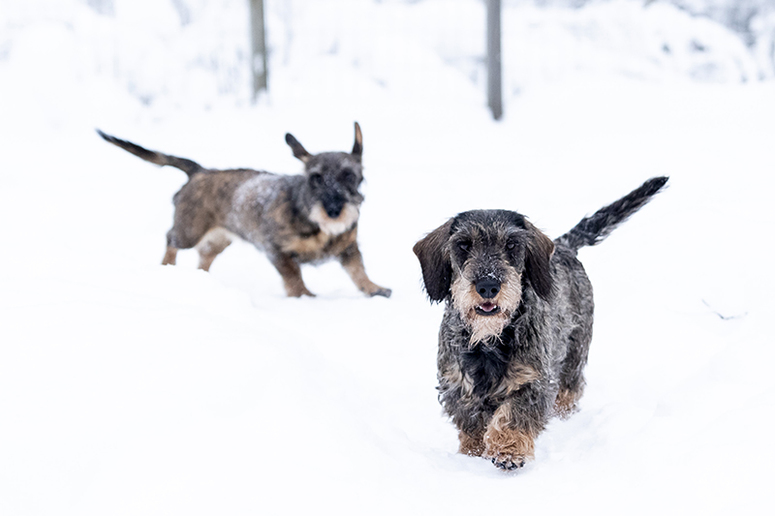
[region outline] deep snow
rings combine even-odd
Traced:
[[[0,146],[3,249],[0,260],[0,513],[7,515],[202,514],[464,514],[506,511],[523,514],[766,514],[771,511],[773,386],[769,376],[775,353],[768,328],[774,311],[771,253],[775,84],[750,80],[757,69],[743,45],[721,27],[658,3],[645,10],[639,2],[596,3],[579,11],[510,5],[505,12],[506,116],[499,124],[490,120],[481,91],[482,5],[475,1],[361,2],[343,0],[267,2],[272,56],[269,95],[249,106],[242,1],[186,1],[191,19],[183,26],[174,2],[115,0],[114,15],[100,15],[78,0],[5,1],[0,7]],[[602,244],[580,252],[596,292],[596,324],[581,411],[567,421],[553,421],[537,442],[536,460],[516,474],[502,474],[486,461],[458,455],[455,429],[442,415],[435,396],[435,345],[442,307],[427,304],[411,247],[416,240],[460,210],[491,207],[518,209],[553,238],[650,176],[671,175],[670,187]],[[336,263],[302,271],[315,299],[285,299],[279,277],[262,255],[246,244],[235,244],[216,260],[210,274],[195,270],[195,252],[181,253],[178,267],[159,266],[172,213],[171,197],[186,177],[178,170],[157,168],[102,142],[93,127],[216,167],[251,166],[290,174],[302,170],[282,138],[290,130],[311,152],[351,148],[353,119],[363,126],[366,182],[359,238],[371,279],[394,290],[392,299],[364,299]],[[694,39],[711,49],[699,56],[689,50]]]

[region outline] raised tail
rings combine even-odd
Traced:
[[[668,177],[661,176],[650,179],[638,188],[611,204],[602,208],[589,217],[584,218],[574,227],[570,231],[556,239],[557,244],[562,244],[575,250],[585,246],[593,246],[604,240],[609,234],[634,213],[650,201],[652,197],[660,191],[668,181]]]
[[[97,133],[106,141],[111,143],[129,152],[142,159],[161,166],[171,166],[182,170],[190,177],[203,170],[203,167],[194,161],[184,158],[177,157],[146,149],[129,141],[123,140],[107,134],[98,129]]]

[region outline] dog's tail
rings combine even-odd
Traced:
[[[129,152],[142,159],[161,166],[172,166],[184,171],[190,177],[204,169],[201,165],[189,159],[177,157],[146,149],[131,142],[123,140],[107,134],[98,129],[97,133],[106,141],[111,143]]]
[[[615,229],[629,217],[650,201],[652,197],[660,191],[668,181],[668,177],[661,176],[650,179],[639,187],[615,202],[602,208],[589,217],[584,218],[570,231],[556,239],[557,244],[562,244],[575,250],[585,246],[592,246],[601,242]]]

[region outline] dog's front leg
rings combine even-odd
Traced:
[[[338,256],[340,262],[355,284],[360,290],[370,296],[378,296],[390,297],[392,293],[391,289],[379,286],[371,281],[366,274],[363,263],[362,256],[356,243],[353,243]]]
[[[529,460],[534,459],[535,439],[546,423],[546,409],[542,407],[542,403],[534,404],[532,399],[528,405],[524,395],[508,398],[497,408],[488,424],[483,438],[484,448],[483,457],[491,459],[496,466],[505,470],[512,470],[520,468]]]
[[[282,277],[287,295],[290,297],[300,297],[304,295],[314,297],[315,295],[308,290],[303,281],[300,268],[297,262],[288,254],[278,252],[270,255],[270,260]]]
[[[485,451],[484,442],[484,431],[479,429],[470,430],[468,431],[461,429],[458,434],[459,442],[459,453],[470,456],[478,457],[482,456]]]

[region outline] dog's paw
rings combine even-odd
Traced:
[[[295,289],[291,289],[287,290],[287,296],[292,297],[299,298],[303,296],[316,297],[316,295],[308,290],[306,287]]]
[[[382,296],[388,298],[392,295],[392,290],[388,288],[382,287],[377,287],[377,289],[369,293],[370,297],[378,296]]]
[[[527,458],[522,456],[516,456],[505,454],[499,454],[496,456],[491,458],[491,462],[497,467],[505,471],[514,471],[524,466],[526,462]]]
[[[503,418],[509,415],[509,411],[501,409],[508,408],[507,404],[497,410],[494,418],[484,436],[485,451],[483,457],[491,460],[494,465],[500,469],[507,471],[512,471],[523,467],[527,461],[534,457],[534,440],[532,436],[524,431],[508,428]]]
[[[581,396],[581,392],[576,392],[565,389],[561,389],[556,398],[554,408],[555,414],[562,419],[567,419],[580,409],[578,409],[577,401]]]

